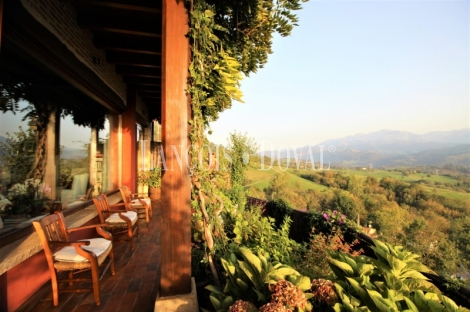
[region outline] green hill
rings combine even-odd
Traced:
[[[252,168],[249,168],[246,173],[245,187],[253,186],[261,190],[268,187],[271,179],[277,174],[283,172],[278,169],[261,170]],[[299,182],[302,189],[307,190],[307,189],[320,190],[325,190],[329,188],[319,184],[302,178],[292,173],[292,170],[285,171],[289,174],[291,187],[295,187],[297,182]]]

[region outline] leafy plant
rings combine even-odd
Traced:
[[[148,187],[155,188],[160,188],[161,186],[161,169],[159,168],[153,168],[155,169],[147,170],[143,170],[139,172],[138,179],[138,183],[143,185],[147,185]]]
[[[249,210],[242,211],[237,214],[231,219],[226,218],[227,222],[232,222],[227,230],[233,233],[232,243],[232,250],[236,250],[241,246],[249,248],[255,252],[266,253],[270,254],[273,259],[282,263],[290,265],[294,264],[294,258],[300,248],[299,244],[289,238],[289,232],[292,221],[289,217],[286,218],[280,228],[276,229],[273,218],[266,218],[261,216],[261,209],[255,207]]]
[[[333,272],[330,268],[328,258],[329,257],[328,252],[340,252],[352,255],[353,256],[357,256],[361,254],[363,250],[355,250],[352,248],[360,242],[356,240],[349,244],[345,241],[341,230],[340,229],[327,234],[319,233],[313,230],[311,234],[311,239],[302,258],[302,262],[297,266],[299,271],[303,274],[312,278],[327,277],[331,277]]]
[[[334,307],[335,311],[459,311],[457,305],[450,299],[442,294],[422,273],[436,274],[417,260],[419,256],[405,250],[400,246],[393,246],[374,240],[375,247],[372,247],[377,259],[364,256],[355,257],[339,252],[330,252],[330,266],[336,276],[335,286],[339,301]]]
[[[256,256],[251,250],[242,247],[237,254],[231,253],[227,259],[222,258],[221,261],[226,274],[226,283],[224,288],[209,285],[206,288],[211,291],[210,299],[216,311],[226,311],[233,304],[235,300],[241,300],[251,302],[258,306],[264,305],[273,299],[271,295],[277,291],[279,296],[279,288],[287,288],[291,289],[294,286],[302,292],[310,290],[310,278],[302,276],[293,268],[282,264],[278,262],[272,262],[268,255],[264,255],[260,253]],[[312,294],[304,294],[302,299],[306,300],[310,298]],[[305,302],[304,308],[308,311],[312,308]],[[285,282],[277,283],[280,281],[286,281],[293,285],[290,286]],[[288,291],[293,294],[298,292]],[[241,259],[237,258],[238,255]]]

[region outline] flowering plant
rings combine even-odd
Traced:
[[[47,205],[46,205],[49,200],[47,194],[51,192],[51,188],[44,183],[37,179],[28,179],[23,183],[18,183],[13,185],[9,190],[7,196],[11,204],[11,210],[12,214],[16,214],[27,213],[36,215],[41,213]]]
[[[346,220],[346,216],[338,211],[339,210],[333,210],[335,211],[331,212],[329,210],[323,214],[323,216],[327,223],[343,225],[344,224]]]

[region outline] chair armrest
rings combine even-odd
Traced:
[[[116,210],[104,211],[104,212],[112,214],[115,213],[126,212],[129,210],[125,210],[119,209],[120,210]]]
[[[143,200],[139,198],[140,199],[138,199],[142,206],[143,206],[147,209],[149,209],[150,208],[148,204]]]
[[[89,225],[75,228],[67,229],[68,234],[69,233],[81,230],[93,228],[105,226],[107,226],[107,224],[92,224],[94,225]]]
[[[127,204],[125,203],[119,203],[117,204],[109,205],[110,210],[114,211],[118,211],[120,209],[113,209],[115,208],[125,206],[127,209]]]
[[[52,244],[60,246],[85,246],[90,244],[90,242],[88,241],[75,241],[71,242],[57,241],[50,241],[50,244]]]

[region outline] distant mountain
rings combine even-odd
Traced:
[[[318,144],[329,146],[334,145],[337,151],[352,149],[371,151],[388,154],[400,154],[404,155],[416,153],[428,150],[438,149],[447,147],[451,147],[460,144],[470,144],[470,129],[459,129],[459,130],[436,132],[432,132],[421,135],[403,131],[391,130],[383,130],[367,134],[358,134],[338,139],[328,140]]]
[[[61,156],[59,156],[63,159],[67,159],[80,158],[87,157],[87,151],[84,149],[76,149],[65,147],[62,150]]]
[[[357,134],[337,139],[327,140],[315,146],[307,146],[295,150],[267,151],[260,153],[273,158],[290,158],[293,163],[295,157],[304,160],[313,161],[317,164],[322,160],[325,165],[331,164],[344,167],[359,166],[367,166],[371,164],[375,167],[384,166],[438,165],[449,164],[470,166],[470,129],[461,129],[452,131],[432,132],[421,135],[408,132],[392,130],[382,130],[367,134]]]

